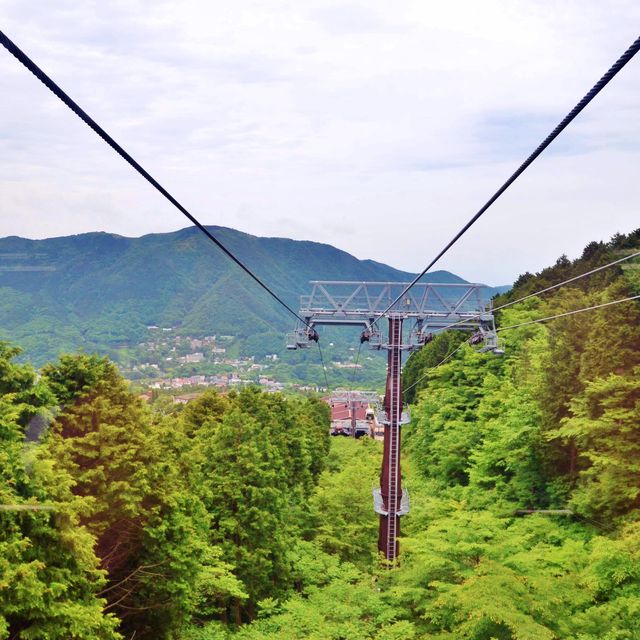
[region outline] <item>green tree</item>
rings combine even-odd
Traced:
[[[410,621],[402,619],[398,607],[387,600],[370,575],[358,570],[351,564],[339,562],[335,556],[325,554],[313,544],[300,545],[296,550],[298,568],[303,567],[304,583],[298,592],[283,602],[268,601],[263,603],[260,619],[240,630],[234,637],[240,640],[256,640],[264,638],[277,638],[281,640],[298,640],[302,638],[316,640],[414,640],[417,636],[414,626]]]
[[[376,546],[378,530],[378,520],[372,509],[372,487],[378,486],[382,452],[379,443],[366,439],[336,438],[327,470],[322,475],[317,489],[310,500],[311,518],[310,524],[315,541],[325,552],[333,554],[362,568],[369,568],[377,553]]]
[[[204,455],[203,476],[206,480],[204,501],[211,518],[210,540],[223,550],[223,559],[235,567],[235,574],[242,582],[249,597],[246,607],[242,598],[236,598],[230,605],[234,620],[239,623],[245,615],[251,618],[255,615],[255,602],[268,596],[281,593],[286,584],[289,571],[287,560],[288,535],[286,489],[288,484],[282,458],[276,446],[272,443],[268,432],[252,417],[234,407],[224,417],[213,433],[206,431],[200,434]]]
[[[427,387],[428,383],[424,376],[427,370],[435,367],[456,349],[468,336],[463,331],[452,330],[438,333],[432,341],[416,352],[412,354],[403,369],[403,384],[406,390],[405,395],[406,402],[413,403],[421,390]]]
[[[420,401],[413,413],[412,425],[407,431],[407,443],[414,453],[420,469],[425,476],[433,478],[445,485],[467,485],[469,480],[469,455],[482,439],[477,420],[477,407],[483,392],[484,378],[493,371],[499,371],[503,364],[503,360],[492,355],[478,353],[466,346],[454,361],[441,366],[429,375],[428,390],[421,394]]]
[[[103,592],[108,602],[107,609],[117,614],[126,634],[135,633],[137,637],[169,638],[187,623],[200,602],[204,576],[216,571],[229,574],[228,583],[234,582],[225,566],[213,552],[208,543],[209,517],[197,492],[192,491],[190,482],[198,478],[197,469],[190,469],[188,439],[169,419],[153,424],[149,413],[138,398],[132,395],[113,364],[102,358],[82,355],[62,357],[59,365],[48,365],[42,372],[64,404],[52,427],[43,452],[54,459],[54,469],[73,478],[72,492],[85,499],[87,506],[80,520],[96,539],[96,550],[110,581]],[[241,592],[236,584],[231,591]]]
[[[545,443],[541,430],[540,410],[530,388],[524,386],[516,387],[510,378],[501,379],[491,375],[485,381],[485,394],[478,407],[478,423],[482,439],[469,455],[469,466],[470,488],[474,493],[474,504],[490,505],[502,500],[511,503],[514,507],[529,508],[543,506],[547,503],[545,467],[543,457],[545,449]]]
[[[20,638],[34,640],[82,640],[89,637],[101,640],[115,640],[121,637],[115,630],[118,621],[102,612],[106,601],[98,596],[106,581],[93,550],[93,538],[80,524],[80,515],[86,507],[85,501],[74,497],[70,490],[73,481],[67,474],[55,472],[51,459],[36,457],[33,450],[36,445],[25,440],[25,417],[37,415],[43,408],[28,404],[31,399],[41,400],[47,395],[42,383],[35,383],[35,373],[27,366],[14,364],[11,359],[20,352],[0,343],[0,375],[3,394],[0,398],[0,544],[0,638]]]
[[[619,535],[614,538],[601,536],[594,538],[590,545],[589,561],[578,577],[580,587],[588,592],[591,597],[589,605],[568,620],[568,625],[575,637],[585,640],[617,640],[622,638],[636,640],[640,639],[640,629],[637,624],[640,613],[640,545],[640,525],[636,522],[623,527]]]
[[[584,393],[574,398],[570,405],[571,414],[552,435],[576,441],[583,462],[577,485],[571,501],[581,513],[597,517],[622,515],[640,507],[640,415],[640,367],[636,367],[626,376],[615,374],[588,383]]]
[[[572,611],[581,609],[590,603],[589,594],[575,588],[577,576],[588,565],[588,553],[583,541],[574,538],[558,524],[542,517],[534,517],[515,521],[484,510],[474,511],[465,504],[448,501],[440,506],[441,514],[432,514],[429,522],[413,523],[413,530],[404,542],[403,567],[393,578],[389,595],[424,621],[420,628],[430,638],[468,638],[474,640],[490,640],[496,638],[507,640],[568,637],[567,628]]]

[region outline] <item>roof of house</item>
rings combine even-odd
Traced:
[[[351,419],[351,409],[348,403],[329,403],[331,410],[331,420],[346,420]],[[356,420],[365,420],[368,404],[366,401],[356,401],[355,406]]]

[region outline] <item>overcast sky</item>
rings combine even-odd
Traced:
[[[410,271],[420,270],[505,180],[640,33],[639,1],[585,0],[435,2],[430,0],[383,2],[244,1],[118,2],[0,0],[0,27],[204,223],[234,227],[254,234],[315,240]],[[587,242],[640,227],[640,59],[639,55],[438,265],[473,281],[501,284],[552,263],[563,252],[575,258]],[[132,236],[185,227],[187,221],[4,50],[0,52],[0,234],[38,238],[101,230]]]

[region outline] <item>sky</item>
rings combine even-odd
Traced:
[[[253,234],[326,242],[356,255],[416,273],[428,263],[640,34],[640,4],[635,0],[458,1],[445,3],[430,0],[362,1],[265,0],[153,2],[0,0],[0,28],[203,223],[236,228]],[[575,259],[587,243],[640,227],[640,58],[639,54],[437,265],[471,281],[495,285],[511,283],[521,272],[541,270],[564,253]],[[133,236],[184,228],[188,222],[5,50],[0,51],[0,234],[37,238],[101,231]]]

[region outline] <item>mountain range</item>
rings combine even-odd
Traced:
[[[27,358],[39,364],[63,351],[82,349],[113,354],[116,349],[145,339],[148,326],[173,327],[185,335],[229,334],[252,343],[260,335],[276,346],[281,344],[283,333],[292,327],[292,318],[264,291],[206,239],[195,227],[189,227],[175,232],[152,234],[134,238],[99,232],[39,240],[32,240],[13,236],[0,239],[0,338],[23,346]],[[228,228],[211,226],[209,230],[293,308],[297,309],[299,296],[307,292],[309,279],[409,281],[414,275],[371,260],[361,260],[330,245],[282,238],[258,237]],[[443,283],[465,283],[463,279],[447,271],[433,271],[427,281]],[[487,298],[510,287],[487,287]]]

